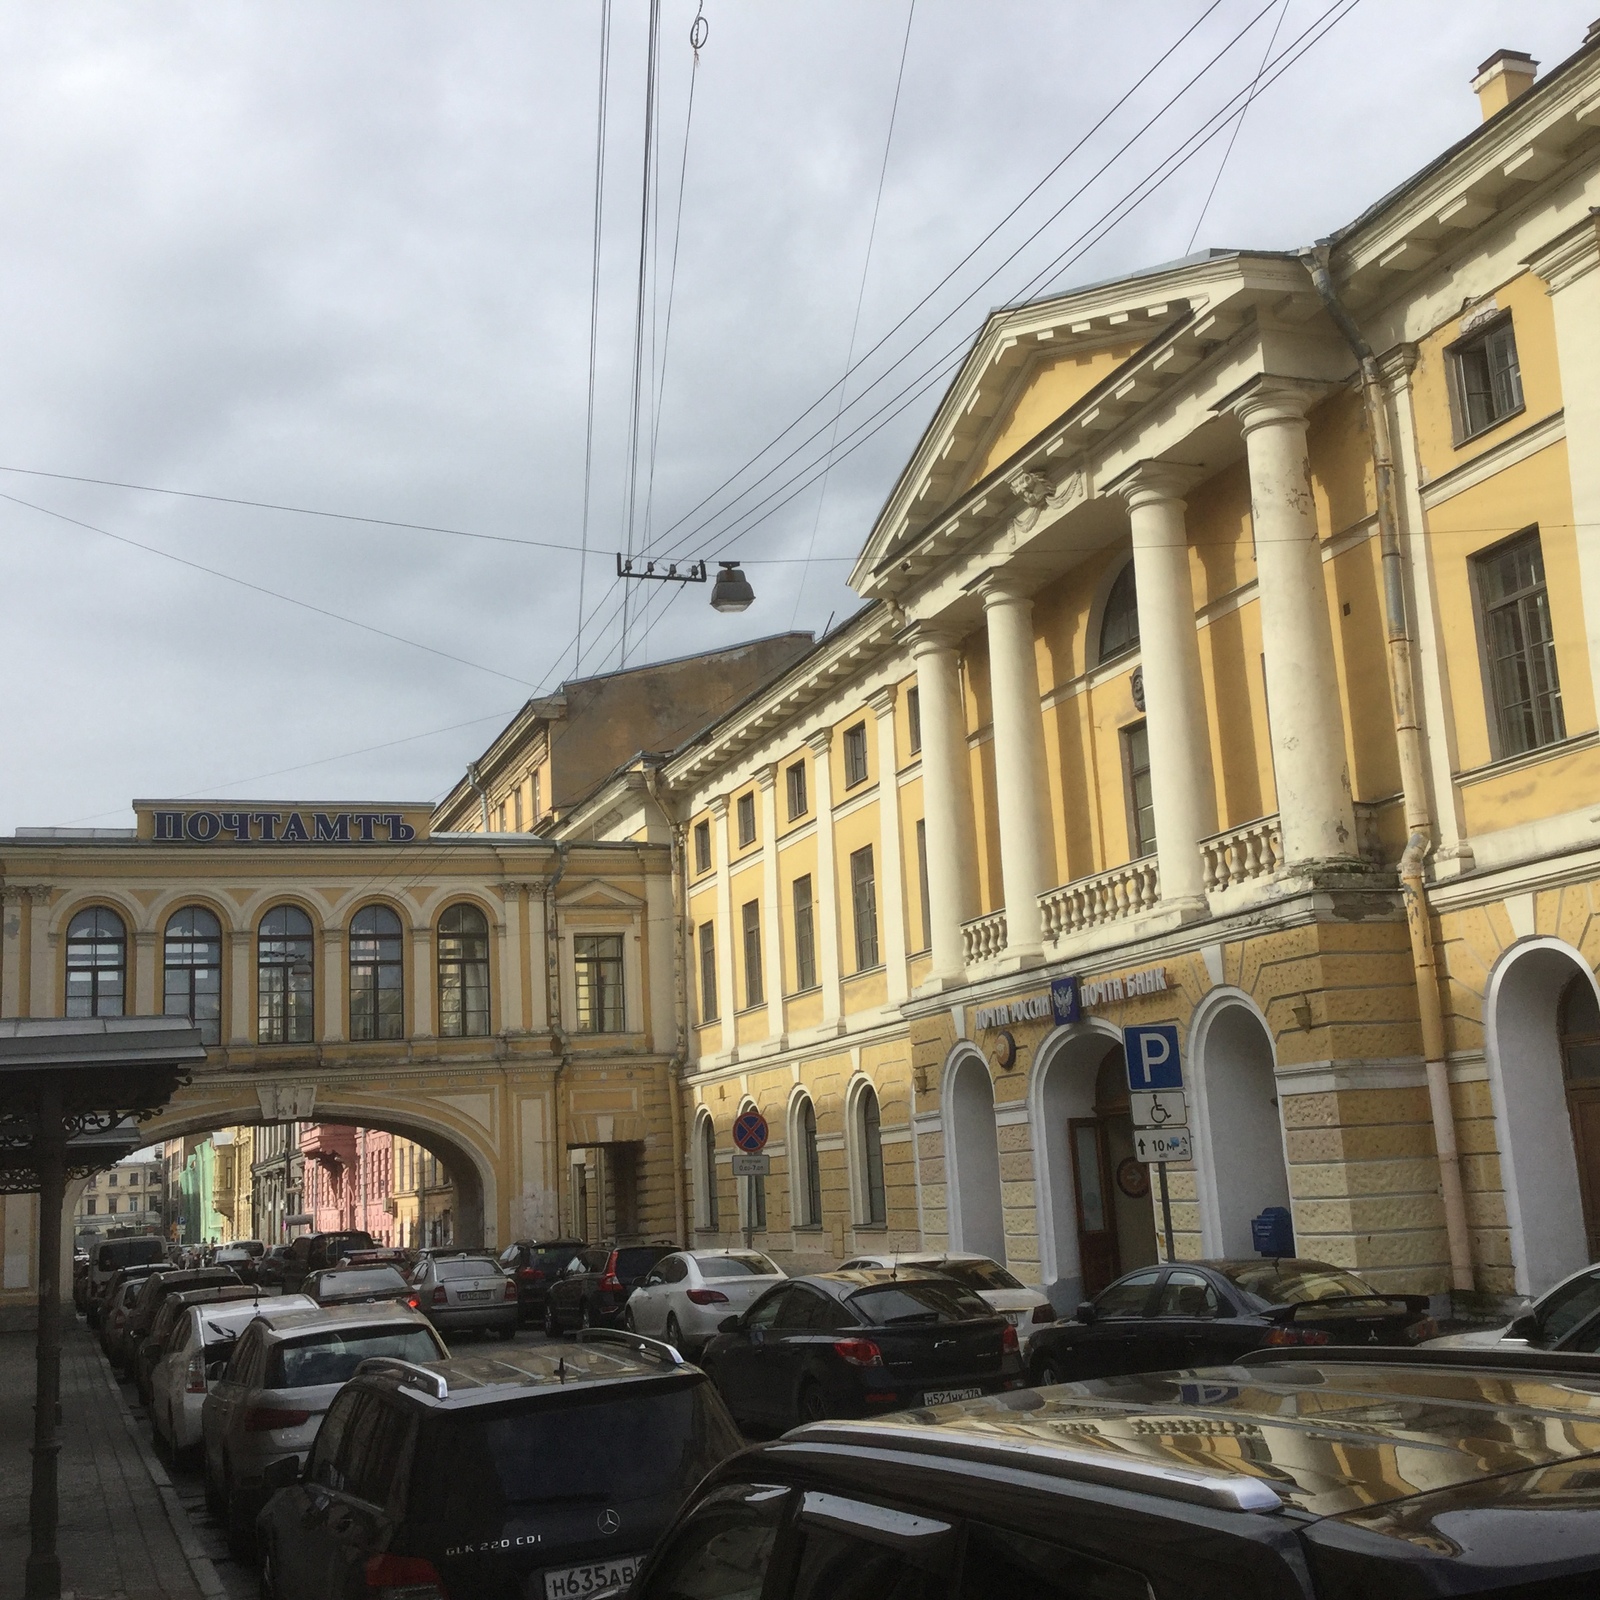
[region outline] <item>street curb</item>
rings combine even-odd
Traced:
[[[161,1500],[165,1514],[198,1588],[208,1600],[226,1600],[227,1591],[212,1561],[199,1546],[188,1517],[161,1462],[145,1439],[132,1416],[115,1374],[104,1354],[96,1344],[95,1355],[100,1362],[123,1424]]]

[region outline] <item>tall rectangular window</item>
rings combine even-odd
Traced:
[[[909,752],[913,754],[920,752],[922,745],[922,734],[920,716],[920,694],[917,686],[907,690],[906,701]]]
[[[523,792],[520,784],[513,794],[513,819],[514,831],[519,833],[524,831],[523,804]]]
[[[702,923],[698,931],[701,993],[701,1022],[708,1022],[716,1019],[718,1012],[715,935],[714,923]]]
[[[1534,529],[1472,559],[1483,625],[1488,687],[1497,736],[1496,756],[1504,759],[1564,739],[1564,717],[1539,533]]]
[[[916,840],[919,882],[922,941],[919,949],[926,950],[931,949],[931,917],[925,819],[919,819],[916,824]]]
[[[578,1031],[592,1033],[619,1033],[625,1031],[625,1013],[623,975],[623,939],[621,935],[581,935],[574,936],[574,961]]]
[[[868,779],[867,726],[862,720],[845,731],[843,745],[846,788],[854,787]]]
[[[816,987],[816,973],[812,884],[810,874],[794,879],[792,891],[795,959],[795,975],[797,992]]]
[[[849,859],[854,923],[857,971],[863,971],[879,965],[877,916],[873,851],[870,845],[852,853]]]
[[[1517,350],[1511,318],[1507,315],[1451,347],[1449,353],[1455,395],[1458,444],[1523,409],[1524,401]]]
[[[693,832],[694,843],[695,873],[702,874],[710,871],[712,865],[711,830],[709,821],[701,821],[695,825]]]
[[[736,807],[739,848],[745,848],[754,843],[756,836],[756,800],[753,792],[739,796]]]
[[[758,1176],[747,1178],[747,1225],[755,1232],[764,1232],[767,1228],[766,1179]]]
[[[536,825],[543,814],[542,797],[542,770],[536,770],[532,773],[530,782],[531,796],[531,808],[530,825]]]
[[[808,809],[807,776],[805,761],[801,759],[791,764],[786,770],[788,816],[791,821],[805,815]]]
[[[1129,826],[1130,846],[1135,859],[1150,855],[1157,849],[1151,781],[1147,725],[1141,722],[1122,731]]]
[[[746,1007],[762,1005],[764,997],[759,901],[752,900],[743,904],[741,909]]]

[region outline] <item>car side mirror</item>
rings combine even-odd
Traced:
[[[301,1471],[298,1456],[290,1455],[272,1462],[262,1470],[262,1480],[265,1487],[271,1492],[291,1487],[300,1481]]]
[[[1075,1312],[1075,1319],[1084,1324],[1091,1324],[1097,1320],[1098,1312],[1094,1303],[1088,1300],[1079,1303]]]
[[[208,1383],[220,1381],[226,1377],[229,1364],[228,1360],[224,1359],[207,1364],[205,1368],[205,1378]]]
[[[644,1287],[658,1286],[665,1281],[658,1275],[652,1273],[645,1278]]]
[[[741,1318],[736,1314],[723,1319],[718,1325],[718,1332],[723,1333],[732,1333],[740,1331],[742,1324]]]
[[[1532,1341],[1539,1336],[1541,1329],[1539,1318],[1534,1312],[1528,1311],[1513,1319],[1507,1328],[1505,1336]]]

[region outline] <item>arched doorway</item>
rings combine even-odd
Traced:
[[[1594,976],[1579,951],[1559,940],[1537,937],[1513,944],[1493,970],[1485,997],[1486,1050],[1517,1292],[1536,1295],[1594,1258],[1600,1215],[1600,1035]]]
[[[968,1049],[957,1054],[950,1067],[947,1083],[947,1159],[949,1163],[951,1241],[954,1248],[986,1255],[1003,1264],[1006,1260],[1004,1217],[992,1081],[985,1060]]]
[[[1202,1247],[1208,1256],[1238,1257],[1254,1255],[1250,1220],[1267,1207],[1291,1207],[1272,1041],[1256,1009],[1243,997],[1222,996],[1197,1015],[1190,1031],[1194,1105],[1191,1109],[1191,1125],[1198,1125]]]
[[[1054,1304],[1067,1311],[1122,1273],[1157,1260],[1156,1232],[1148,1169],[1134,1157],[1125,1064],[1119,1032],[1103,1024],[1089,1023],[1060,1029],[1039,1047],[1031,1093],[1031,1119],[1034,1130],[1042,1272]]]

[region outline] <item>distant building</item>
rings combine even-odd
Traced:
[[[81,1242],[100,1236],[164,1230],[166,1207],[166,1168],[161,1146],[117,1163],[112,1169],[90,1176],[74,1208],[74,1240]]]

